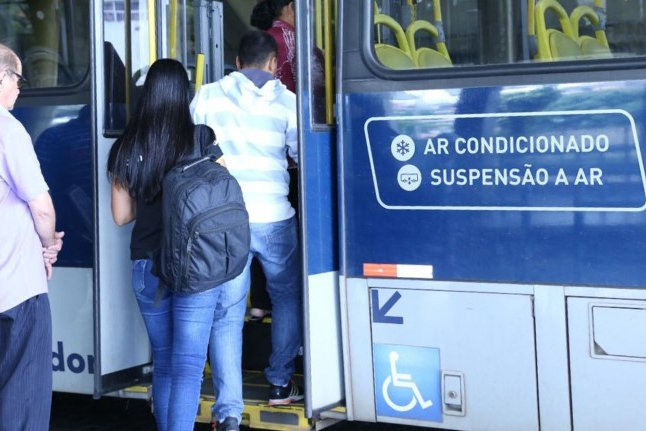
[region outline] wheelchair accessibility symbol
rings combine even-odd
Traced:
[[[405,412],[414,408],[417,403],[424,409],[432,406],[433,404],[432,400],[424,400],[416,384],[412,379],[411,374],[397,373],[396,363],[399,357],[398,353],[393,351],[389,354],[391,373],[384,381],[382,391],[384,399],[389,406],[393,409],[400,412]],[[405,405],[399,405],[393,402],[388,394],[388,389],[391,384],[396,387],[409,388],[412,393],[412,399]]]
[[[442,422],[440,372],[440,360],[439,349],[422,347],[394,345],[375,344],[373,347],[375,371],[375,396],[378,415]]]

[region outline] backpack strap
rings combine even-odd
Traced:
[[[168,288],[167,287],[165,283],[160,279],[159,282],[158,288],[155,296],[154,303],[153,303],[156,308],[160,305],[161,301],[164,297]]]
[[[161,280],[160,275],[159,267],[160,263],[160,255],[161,251],[159,247],[153,251],[148,253],[148,257],[153,263],[151,270],[152,275],[158,278],[159,281],[157,290],[154,301],[154,306],[158,307],[161,301],[164,297],[167,289],[166,283]]]

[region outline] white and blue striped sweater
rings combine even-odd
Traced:
[[[288,201],[289,181],[286,154],[298,163],[296,105],[296,97],[278,79],[270,79],[260,89],[242,73],[235,71],[217,82],[202,86],[191,103],[191,113],[196,124],[208,124],[215,132],[217,141],[223,151],[227,168],[240,184],[251,223],[267,223],[285,220],[293,216],[295,212]]]

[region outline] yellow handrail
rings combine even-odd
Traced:
[[[325,87],[325,106],[326,124],[334,124],[334,87],[333,66],[332,62],[333,54],[332,31],[332,19],[333,9],[332,11],[333,0],[324,0],[324,29],[325,49],[324,53]]]
[[[315,26],[315,45],[323,50],[323,23],[322,19],[323,15],[322,8],[322,0],[316,0],[315,5],[315,15],[316,19]]]
[[[560,34],[558,33],[551,33],[557,30],[548,29],[546,22],[545,15],[548,10],[552,11],[557,17],[561,27],[560,33],[564,34],[573,44],[579,47],[572,26],[569,16],[558,0],[540,0],[535,6],[536,33],[538,52],[538,59],[545,60],[552,60],[554,59],[550,42],[550,34]]]
[[[156,26],[156,0],[148,0],[148,37],[149,59],[149,65],[155,62],[157,58]]]
[[[528,32],[529,36],[534,36],[536,35],[535,26],[535,0],[528,0]]]
[[[178,10],[178,4],[177,0],[171,0],[170,5],[170,58],[176,59],[177,51],[177,32]]]
[[[405,31],[411,55],[417,66],[422,67],[419,63],[419,54],[418,49],[415,44],[415,35],[418,31],[423,30],[430,34],[432,38],[438,40],[440,34],[438,28],[433,24],[424,20],[416,20],[409,25]],[[445,43],[441,41],[437,41],[435,44],[435,49],[432,51],[436,51],[446,59],[447,65],[451,65],[451,60]],[[427,49],[431,50],[431,48],[419,48],[422,49]]]
[[[400,24],[396,20],[389,16],[384,14],[379,13],[374,15],[374,24],[378,26],[383,25],[389,28],[393,33],[397,42],[397,47],[403,51],[412,58],[411,53],[406,35]]]
[[[203,82],[204,66],[204,55],[205,54],[201,53],[197,54],[196,61],[196,65],[195,88],[195,93],[197,93],[201,87]]]

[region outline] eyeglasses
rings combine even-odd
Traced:
[[[29,84],[28,83],[27,79],[20,74],[15,71],[11,69],[5,69],[9,72],[15,76],[16,76],[17,80],[17,86],[18,88],[22,88],[25,84]]]

